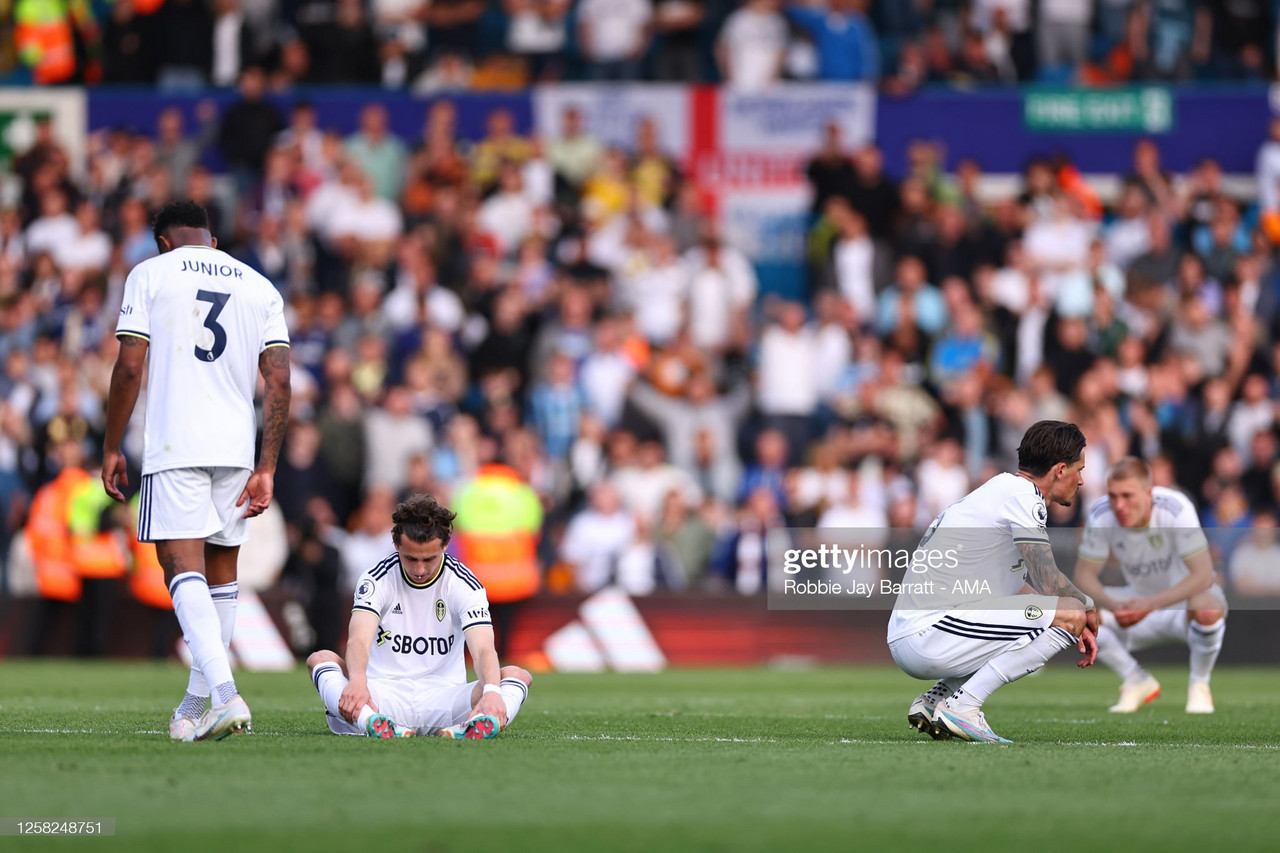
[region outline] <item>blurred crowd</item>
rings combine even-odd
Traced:
[[[1280,286],[1273,164],[1280,155],[1280,131],[1259,150],[1260,204],[1230,198],[1211,158],[1181,176],[1169,173],[1154,142],[1140,142],[1116,200],[1107,205],[1066,159],[1029,161],[1016,194],[990,196],[974,161],[944,170],[944,154],[932,143],[913,143],[906,175],[887,175],[875,145],[849,151],[832,125],[806,168],[815,198],[808,244],[809,291],[797,302],[761,295],[753,266],[704,213],[702,193],[659,146],[657,117],[638,120],[632,145],[610,148],[592,136],[573,107],[563,112],[559,134],[545,140],[520,136],[510,113],[496,108],[474,144],[458,140],[456,106],[444,99],[427,106],[418,138],[395,137],[383,106],[372,102],[349,137],[316,125],[314,108],[298,101],[285,113],[263,98],[264,74],[247,71],[235,105],[202,105],[196,127],[170,108],[148,134],[117,128],[91,134],[86,163],[72,164],[48,121],[13,163],[0,214],[0,484],[6,540],[27,523],[32,496],[72,464],[90,471],[100,450],[107,385],[117,346],[112,332],[128,270],[156,252],[148,216],[175,195],[206,204],[219,246],[262,271],[285,295],[295,369],[292,420],[276,481],[279,518],[255,534],[277,558],[247,585],[289,584],[300,600],[341,612],[339,592],[388,549],[391,506],[407,492],[429,492],[448,505],[470,484],[494,472],[536,494],[530,531],[547,591],[592,591],[615,582],[634,594],[695,588],[753,593],[764,588],[765,532],[776,527],[919,528],[992,473],[1013,469],[1022,431],[1039,418],[1079,422],[1089,441],[1083,501],[1051,511],[1051,524],[1071,527],[1104,491],[1107,465],[1129,453],[1152,461],[1156,483],[1185,489],[1220,536],[1219,569],[1251,593],[1280,593],[1280,548],[1271,537],[1280,490],[1276,450],[1280,369]],[[90,538],[124,521],[93,504],[83,522]],[[131,461],[141,460],[141,403],[123,447]],[[229,171],[215,176],[202,163],[207,148],[218,147]]]
[[[882,80],[887,91],[902,94],[926,83],[982,84],[1033,81],[1102,85],[1144,80],[1269,79],[1273,76],[1279,3],[1267,0],[701,0],[213,0],[10,0],[15,50],[0,50],[0,73],[17,70],[41,83],[76,81],[117,84],[157,83],[170,89],[234,85],[243,68],[258,64],[267,70],[274,88],[287,89],[296,84],[364,84],[419,91],[511,88],[553,80],[655,80],[691,83],[723,81],[737,88],[756,89],[781,80]]]

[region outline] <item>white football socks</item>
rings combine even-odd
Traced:
[[[238,594],[238,582],[234,581],[227,584],[210,586],[209,591],[220,621],[222,641],[225,649],[229,652],[235,626]],[[193,660],[189,676],[189,681],[183,701],[174,712],[175,716],[186,716],[195,720],[203,712],[205,701],[210,695],[208,683]]]
[[[336,719],[346,721],[340,710],[340,699],[349,681],[343,674],[341,667],[336,663],[331,662],[319,664],[312,672],[312,679],[328,713]],[[355,723],[363,731],[367,724],[369,717],[376,713],[367,703],[362,709]]]
[[[1076,645],[1077,641],[1070,633],[1060,627],[1051,627],[1026,644],[998,655],[990,660],[969,678],[959,690],[945,701],[948,710],[966,712],[979,708],[996,689],[1039,670],[1053,656],[1063,650]]]
[[[1192,621],[1188,622],[1187,639],[1190,650],[1190,682],[1208,683],[1213,668],[1221,649],[1225,632],[1225,617],[1210,625],[1206,626]]]
[[[204,674],[206,681],[215,687],[211,692],[212,705],[221,705],[231,700],[237,693],[227,653],[223,645],[219,615],[214,605],[205,577],[197,572],[185,572],[175,576],[169,586],[176,614],[193,658],[193,664]]]
[[[507,716],[506,725],[511,726],[528,694],[528,687],[522,680],[514,678],[505,678],[500,681],[500,691],[505,703]]]
[[[1097,637],[1098,647],[1098,660],[1118,674],[1125,684],[1133,684],[1149,677],[1149,673],[1142,667],[1128,650],[1118,631],[1105,624],[1100,627]]]

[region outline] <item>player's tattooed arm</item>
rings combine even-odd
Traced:
[[[266,386],[263,407],[263,436],[258,470],[274,472],[288,423],[291,396],[289,347],[283,346],[273,346],[264,350],[259,359],[259,367]]]
[[[1050,545],[1046,542],[1018,542],[1017,546],[1021,552],[1026,568],[1026,579],[1028,584],[1040,594],[1075,598],[1084,603],[1089,604],[1089,598],[1074,585],[1058,568]]]

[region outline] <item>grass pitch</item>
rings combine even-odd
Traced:
[[[217,743],[174,744],[167,737],[167,716],[185,684],[185,672],[172,665],[25,663],[0,664],[0,817],[116,818],[115,838],[0,838],[0,850],[239,851],[447,851],[872,850],[1070,850],[1074,851],[1275,850],[1280,827],[1276,782],[1280,779],[1280,680],[1275,669],[1222,669],[1214,675],[1217,715],[1193,718],[1184,714],[1186,667],[1157,670],[1166,695],[1134,716],[1109,715],[1117,684],[1110,673],[1057,665],[998,693],[986,706],[993,727],[1016,744],[999,746],[930,741],[906,727],[905,711],[920,684],[889,668],[677,671],[655,676],[539,676],[515,726],[489,742],[381,741],[330,736],[306,673],[237,676],[254,714],[254,733]]]

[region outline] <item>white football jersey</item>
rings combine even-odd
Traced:
[[[1043,496],[1032,482],[1015,474],[1001,473],[945,509],[928,528],[914,554],[912,567],[907,570],[887,628],[889,643],[934,624],[950,608],[989,598],[1016,595],[1025,583],[1025,564],[1017,544],[1024,542],[1049,543],[1046,531],[1047,509]],[[930,555],[932,561],[921,561],[923,555]],[[930,584],[925,592],[920,585]]]
[[[1127,584],[1140,597],[1151,596],[1172,588],[1190,574],[1184,560],[1206,549],[1208,542],[1194,506],[1186,496],[1174,489],[1156,485],[1153,489],[1152,511],[1149,526],[1142,528],[1125,528],[1120,525],[1106,496],[1097,500],[1090,509],[1079,550],[1080,556],[1105,563],[1109,554],[1114,556]]]
[[[116,335],[142,337],[149,341],[149,386],[145,413],[143,474],[176,468],[215,467],[253,468],[257,425],[254,407],[259,355],[268,347],[289,345],[281,295],[265,277],[224,252],[204,246],[184,246],[137,264],[127,278]]]
[[[357,583],[353,609],[377,613],[380,623],[370,655],[367,673],[369,677],[412,679],[435,677],[461,684],[466,682],[463,635],[468,628],[491,624],[487,595],[482,585],[464,565],[450,555],[445,555],[443,568],[432,581],[422,585],[412,582],[402,569],[398,553],[394,552],[373,568],[363,573]]]

